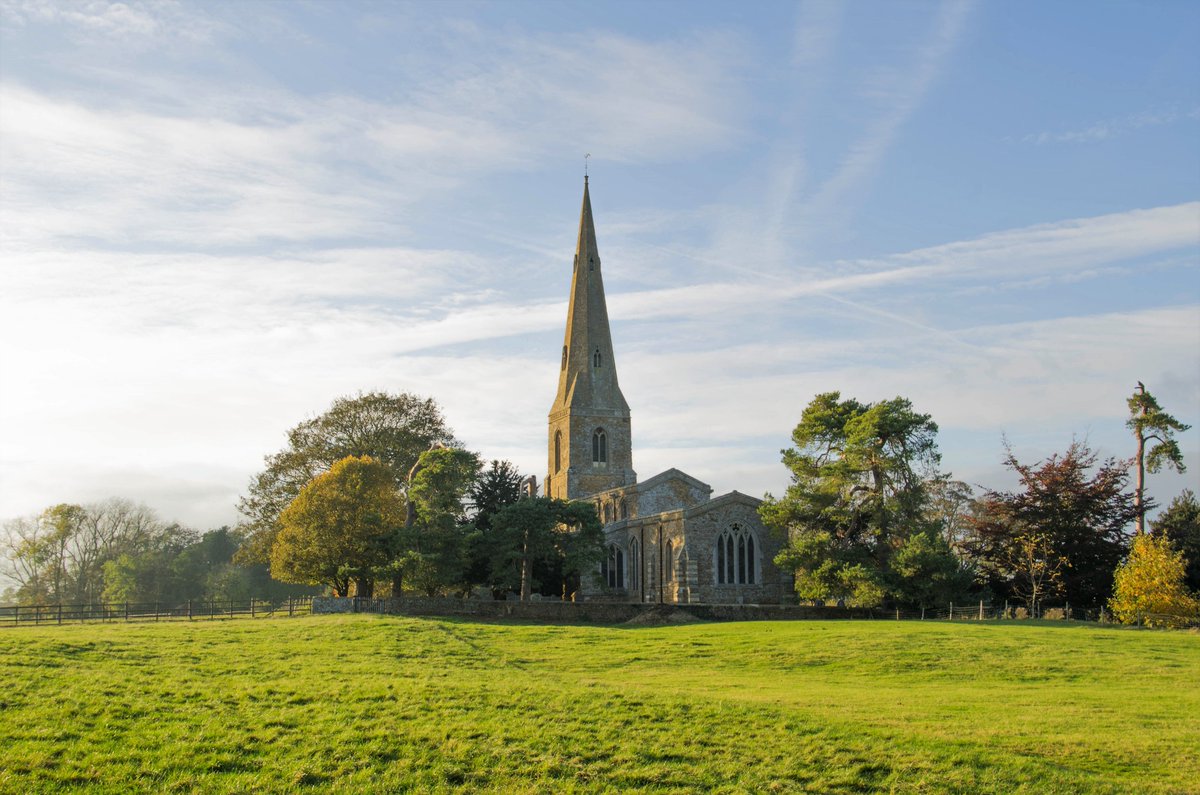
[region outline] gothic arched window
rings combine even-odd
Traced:
[[[640,557],[639,546],[640,548],[639,539],[635,537],[629,539],[628,546],[628,562],[629,574],[628,578],[629,586],[631,590],[638,588],[640,572],[639,565]]]
[[[714,557],[715,579],[718,584],[734,585],[755,584],[760,574],[756,561],[756,545],[754,535],[749,531],[743,529],[736,523],[718,536]]]
[[[592,442],[593,462],[598,463],[607,463],[607,445],[606,432],[601,428],[597,428],[593,433]]]
[[[601,353],[599,348],[597,347],[594,352],[593,357],[593,361],[594,367],[598,368],[601,367],[602,362],[602,358]]]
[[[557,474],[561,469],[561,431],[556,431],[554,439],[554,470]]]
[[[562,351],[562,356],[561,369],[565,369],[566,367],[568,356],[568,346],[564,344]]]
[[[608,554],[601,562],[601,580],[610,588],[625,588],[624,555],[620,547],[614,543],[608,546]]]
[[[664,582],[672,582],[675,578],[674,564],[675,560],[673,541],[669,540],[666,543],[664,555],[664,563],[666,567],[664,575]]]

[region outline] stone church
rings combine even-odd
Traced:
[[[549,414],[549,469],[544,491],[551,498],[594,501],[604,526],[608,554],[600,567],[599,585],[590,577],[583,577],[577,599],[661,603],[779,603],[792,592],[790,575],[777,569],[773,561],[782,543],[763,526],[757,511],[760,501],[736,491],[713,498],[712,487],[674,467],[640,482],[633,468],[630,410],[619,386],[604,293],[601,267],[586,176],[557,393]]]

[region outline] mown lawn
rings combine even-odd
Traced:
[[[318,616],[247,621],[23,628],[0,631],[0,792],[130,792],[665,791],[766,792],[1200,792],[1200,635],[1067,625],[888,622],[763,622],[642,627],[540,626],[369,616]]]

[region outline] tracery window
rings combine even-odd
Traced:
[[[736,523],[718,536],[715,553],[715,577],[717,584],[738,585],[756,583],[760,574],[756,562],[755,538],[752,532],[743,529]]]
[[[598,368],[601,367],[602,361],[601,353],[599,348],[597,347],[593,355],[593,361],[594,367]]]
[[[670,582],[675,579],[675,558],[673,541],[668,540],[665,547],[664,560],[666,567],[664,574],[664,582]]]
[[[607,445],[606,432],[601,428],[597,428],[593,433],[592,441],[593,463],[607,463]]]
[[[601,579],[610,588],[625,588],[624,555],[620,547],[616,544],[610,544],[608,548],[608,556],[601,561]]]

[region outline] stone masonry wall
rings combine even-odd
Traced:
[[[667,616],[678,610],[702,621],[890,619],[892,615],[886,611],[857,608],[820,607],[789,605],[713,604],[667,605],[619,603],[513,602],[448,598],[407,597],[400,599],[365,599],[330,597],[314,597],[313,614],[330,614],[355,612],[430,617],[454,616],[493,620],[507,620],[555,623],[617,624],[626,622],[649,613]]]

